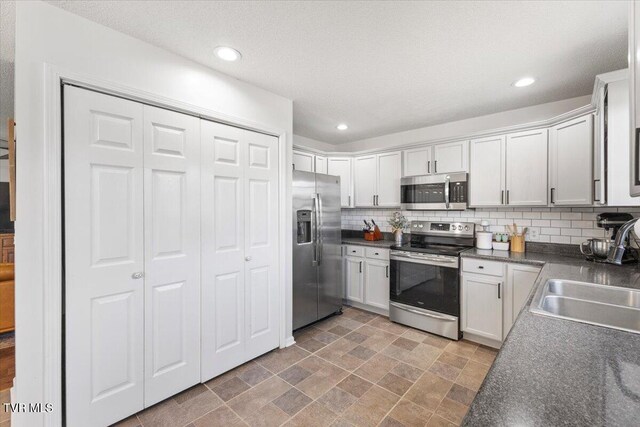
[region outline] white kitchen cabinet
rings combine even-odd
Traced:
[[[367,259],[365,264],[365,288],[364,297],[365,295],[364,303],[368,305],[380,308],[387,311],[389,307],[389,296],[390,292],[389,285],[389,270],[390,266],[389,261],[369,259]]]
[[[400,152],[392,152],[388,153],[376,154],[358,157],[354,158],[355,207],[395,207],[400,205],[400,191],[401,161]]]
[[[505,178],[504,174],[505,168],[505,147],[506,137],[503,135],[491,137],[476,139],[470,141],[470,165],[469,188],[470,207],[495,206],[504,204]]]
[[[629,128],[629,83],[624,72],[622,78],[607,84],[606,101],[607,136],[606,134],[607,166],[606,178],[607,192],[607,206],[639,206],[640,198],[630,196],[629,185],[629,143],[630,139]]]
[[[549,202],[555,206],[562,206],[591,205],[593,201],[592,161],[593,141],[593,116],[589,114],[554,126],[549,130]]]
[[[413,176],[445,173],[464,172],[468,172],[469,146],[469,140],[438,144],[403,150],[403,156],[404,167],[402,176]]]
[[[629,97],[630,95],[629,114],[630,120],[628,132],[630,135],[630,167],[628,177],[628,182],[629,194],[634,197],[640,197],[640,148],[638,144],[640,136],[640,6],[637,1],[631,1],[629,7],[628,42],[629,64]]]
[[[356,157],[354,160],[354,173],[355,195],[355,207],[374,207],[377,187],[377,155],[367,155],[369,156]]]
[[[433,168],[433,173],[443,173],[466,172],[468,169],[469,147],[469,141],[459,141],[449,143],[437,144],[433,146],[433,157],[434,161]]]
[[[346,292],[346,299],[352,301],[363,303],[364,301],[364,258],[348,256],[345,259],[345,278],[346,282],[345,286]]]
[[[390,153],[385,153],[377,155],[377,174],[376,179],[377,181],[376,206],[381,207],[396,207],[400,206],[400,190],[401,168],[401,157],[400,152],[394,152]]]
[[[593,201],[595,205],[604,205],[607,203],[606,192],[606,185],[607,181],[606,172],[606,158],[605,154],[606,146],[606,131],[605,120],[606,116],[605,105],[606,87],[603,85],[597,88],[597,106],[594,119],[593,157]],[[627,98],[627,118],[628,116],[628,95]],[[627,127],[628,125],[628,117],[627,119]]]
[[[315,155],[315,171],[316,173],[327,174],[328,169],[327,168],[327,157]]]
[[[299,171],[314,172],[314,164],[315,162],[314,155],[309,153],[293,150],[293,169]]]
[[[423,147],[408,149],[403,151],[403,176],[407,177],[410,176],[414,176],[427,175],[431,173],[432,147],[430,146],[425,146]]]
[[[520,132],[506,135],[506,146],[505,204],[511,206],[547,206],[547,173],[548,167],[547,158],[548,152],[547,145],[547,129],[536,130]]]
[[[482,275],[465,273],[462,275],[461,316],[461,330],[474,335],[499,342],[503,340],[503,304],[502,297],[503,279],[499,277],[495,277],[487,275]]]
[[[352,159],[347,157],[331,157],[327,159],[327,174],[341,177],[340,178],[341,194],[341,207],[354,207],[352,177]]]
[[[506,283],[504,294],[504,326],[503,324],[504,334],[503,339],[505,338],[515,321],[521,310],[526,303],[541,269],[540,267],[511,263],[507,263],[506,270],[507,274]]]

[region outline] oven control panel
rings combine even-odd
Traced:
[[[475,223],[461,222],[449,223],[451,222],[412,221],[410,228],[411,233],[422,234],[430,234],[462,236],[466,236],[473,237],[475,233]]]

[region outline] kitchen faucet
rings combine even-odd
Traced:
[[[623,257],[625,250],[625,242],[634,225],[638,221],[638,217],[628,221],[621,226],[617,233],[614,245],[611,246],[608,253],[607,262],[620,265],[622,263]]]

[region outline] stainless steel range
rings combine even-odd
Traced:
[[[475,223],[411,221],[411,242],[401,246],[393,246],[390,255],[390,303],[389,316],[392,321],[457,340],[461,338],[459,326],[460,306],[459,253],[474,246]]]

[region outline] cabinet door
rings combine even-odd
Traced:
[[[605,165],[606,158],[605,153],[606,146],[605,141],[605,118],[606,114],[605,109],[605,88],[601,87],[598,92],[597,111],[594,117],[593,159],[593,166],[594,204],[601,205],[607,204],[605,186],[606,186]],[[627,127],[628,125],[628,85],[627,87],[626,105],[627,111]]]
[[[434,153],[434,173],[443,173],[464,172],[468,172],[469,141],[460,141],[456,142],[442,144],[438,144],[433,147]]]
[[[385,310],[389,310],[389,296],[390,292],[389,285],[389,261],[368,260],[367,258],[365,267],[364,290],[364,300],[365,304],[380,308]]]
[[[462,277],[462,297],[461,330],[473,334],[495,340],[501,341],[503,328],[502,280],[499,278],[492,278],[476,275],[464,274]]]
[[[497,136],[493,137],[471,140],[470,155],[469,194],[470,206],[474,207],[489,206],[496,206],[504,204],[504,185],[505,155],[504,151],[505,143],[505,136]]]
[[[400,206],[400,190],[401,168],[401,156],[399,151],[392,153],[386,153],[378,155],[377,164],[377,191],[376,206],[385,207],[396,207]]]
[[[315,156],[315,171],[316,173],[327,174],[327,158],[322,156]]]
[[[359,157],[355,158],[354,174],[355,198],[355,207],[370,207],[374,206],[374,196],[376,195],[377,185],[377,155],[371,155],[369,156]]]
[[[362,303],[364,300],[363,280],[364,258],[354,257],[346,257],[345,260],[346,273],[345,271],[346,285],[346,299]]]
[[[341,177],[340,178],[341,194],[341,207],[353,207],[352,178],[352,158],[327,158],[327,174]]]
[[[550,200],[551,204],[559,206],[564,205],[591,205],[593,185],[592,178],[593,124],[593,116],[590,114],[552,127],[549,134]]]
[[[538,267],[520,265],[516,264],[507,264],[507,285],[505,290],[504,325],[504,338],[505,338],[526,302],[540,271]]]
[[[312,154],[302,152],[298,151],[293,151],[293,166],[294,170],[310,172],[314,172],[314,155]]]
[[[427,146],[418,148],[410,149],[403,151],[403,161],[404,165],[403,172],[403,176],[411,176],[426,175],[431,173],[432,164],[431,160],[432,146]]]
[[[547,129],[542,129],[511,134],[507,135],[506,142],[506,176],[505,187],[506,192],[505,203],[512,206],[547,206],[547,164]]]

